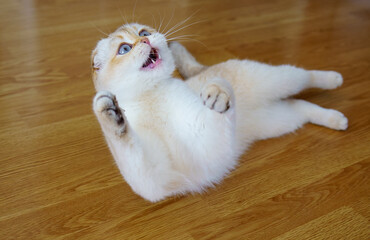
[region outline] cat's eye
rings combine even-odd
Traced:
[[[128,44],[124,43],[125,44],[121,44],[118,50],[118,53],[116,54],[122,55],[126,54],[128,52],[132,49],[132,46]]]
[[[143,30],[141,32],[140,30],[139,36],[142,37],[149,36],[152,34],[148,32],[149,31]]]

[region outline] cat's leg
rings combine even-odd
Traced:
[[[283,99],[296,94],[307,88],[334,89],[341,85],[343,81],[341,74],[333,71],[319,71],[315,70],[311,71],[289,65],[273,66],[257,62],[245,61],[246,65],[246,69],[248,69],[248,76],[243,76],[252,79],[250,83],[251,87],[250,93],[254,95],[258,98],[265,98],[268,100],[272,100]]]
[[[278,101],[252,111],[249,114],[250,118],[246,120],[246,124],[242,124],[249,130],[247,132],[256,140],[280,136],[287,133],[292,132],[299,128],[304,124],[309,122],[318,125],[337,130],[343,130],[347,129],[348,120],[341,112],[331,109],[326,109],[312,103],[302,100],[290,99],[288,100]]]
[[[188,52],[186,48],[179,43],[177,42],[170,42],[169,46],[172,52],[175,62],[175,64],[180,73],[184,79],[187,79],[191,77],[196,75],[205,69],[206,69],[206,66],[202,65],[196,61],[196,59]]]
[[[109,147],[120,171],[127,182],[135,192],[144,198],[150,201],[155,202],[174,194],[185,192],[188,181],[185,176],[172,168],[165,149],[158,140],[155,135],[148,131],[142,136],[138,136],[137,132],[131,127],[123,111],[119,106],[115,97],[112,93],[104,91],[99,91],[94,98],[93,109],[101,126]]]

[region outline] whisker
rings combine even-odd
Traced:
[[[172,39],[167,41],[173,41],[175,40],[180,42],[181,41],[194,41],[200,44],[205,47],[209,50],[208,46],[206,45],[201,41],[196,39],[190,38],[180,38],[176,39]]]
[[[91,26],[93,26],[95,28],[101,33],[108,37],[109,37],[109,34],[106,33],[99,28],[95,25],[93,23],[89,22]]]
[[[160,23],[158,31],[159,33],[162,26],[164,19],[164,17],[162,20],[162,17],[160,13],[161,12],[158,12],[160,16]]]
[[[168,32],[164,33],[165,36],[173,30],[177,28],[175,27],[180,27],[181,25],[185,23],[192,18],[195,14],[199,12],[199,10],[198,10],[192,14],[184,20],[182,20],[182,21],[178,23],[167,31]]]
[[[176,27],[178,27],[185,23],[187,21],[188,21],[191,16],[182,21],[178,23],[172,27],[165,33],[164,34],[165,37],[171,30],[176,29]]]
[[[154,28],[157,29],[157,24],[156,20],[154,16],[150,11],[149,13],[151,14],[152,18],[152,23],[154,20]]]
[[[179,39],[191,39],[188,37],[178,36],[180,37],[175,37],[167,39],[165,40],[169,41],[173,41]]]
[[[167,40],[176,38],[187,37],[192,37],[199,36],[201,35],[189,34],[187,35],[183,35],[177,36],[167,39]]]
[[[174,34],[175,33],[183,29],[199,23],[207,21],[205,20],[199,20],[201,21],[194,22],[184,26],[172,32],[165,36],[167,36],[167,37]]]
[[[166,25],[163,30],[163,32],[166,31],[168,25],[169,25],[173,18],[175,12],[175,8],[173,8],[172,14],[170,19]]]
[[[181,21],[168,30],[164,35],[166,36],[168,33],[174,29],[176,29],[176,28],[181,26],[183,24],[190,19],[191,16],[185,19],[186,20]]]
[[[125,16],[122,12],[120,8],[121,7],[118,8],[121,16],[124,21],[125,24],[128,25],[128,22]]]

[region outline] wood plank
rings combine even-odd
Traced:
[[[332,212],[288,232],[274,239],[279,240],[290,240],[300,239],[304,240],[325,239],[344,239],[353,240],[357,239],[360,240],[364,239],[368,239],[370,235],[369,223],[368,219],[365,218],[360,215],[355,213],[352,208],[346,207],[342,207]]]
[[[216,220],[201,224],[193,230],[193,236],[197,239],[212,239],[216,238],[226,239],[230,239],[234,236],[239,236],[239,239],[270,239],[283,233],[287,232],[292,228],[299,226],[304,226],[305,223],[310,222],[320,216],[325,216],[332,211],[349,203],[362,194],[369,196],[368,187],[370,183],[369,172],[370,162],[366,161],[358,164],[353,165],[330,175],[308,186],[295,188],[249,207],[241,208],[233,214],[226,216],[222,216]],[[317,233],[323,240],[332,231],[339,231],[340,226],[329,226],[330,231],[319,232]],[[357,234],[361,232],[361,236],[368,235],[368,229],[364,228],[365,217],[360,217],[361,229]],[[302,231],[308,231],[315,235],[317,231],[309,224]],[[341,239],[334,237],[329,239]],[[348,224],[343,221],[342,225]],[[281,239],[285,239],[283,235]]]

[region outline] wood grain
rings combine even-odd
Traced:
[[[246,0],[242,1],[202,0],[177,1],[163,0],[115,1],[86,1],[17,1],[5,0],[0,3],[0,239],[352,239],[370,239],[369,225],[370,211],[370,146],[370,71],[370,2],[366,0],[310,1],[279,0],[273,1]],[[219,185],[205,193],[173,198],[154,204],[145,201],[132,192],[117,170],[91,109],[91,103],[94,92],[90,74],[90,54],[97,41],[123,23],[124,18],[155,26],[163,19],[162,29],[168,23],[167,29],[196,12],[189,22],[200,22],[180,31],[176,35],[196,34],[195,41],[183,42],[200,62],[211,65],[231,58],[248,58],[275,64],[292,64],[309,69],[333,70],[341,72],[344,77],[344,85],[338,89],[329,91],[309,90],[297,96],[323,106],[340,110],[349,118],[349,129],[343,133],[308,124],[294,134],[255,143],[242,158],[238,168]]]

